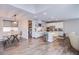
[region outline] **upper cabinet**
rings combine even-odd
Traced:
[[[5,20],[3,22],[3,27],[18,27],[18,23],[13,21]]]

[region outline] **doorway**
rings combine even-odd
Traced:
[[[32,38],[32,20],[29,20],[28,23],[28,38]]]

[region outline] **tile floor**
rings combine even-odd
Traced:
[[[0,52],[1,50],[0,54],[3,55],[74,55],[79,54],[79,52],[78,52],[74,49],[72,48],[70,44],[68,39],[63,40],[65,39],[57,39],[51,43],[44,41],[43,38],[37,38],[39,39],[34,39],[24,40],[24,39],[19,42],[16,46],[12,46],[12,47],[6,49],[2,49],[2,46],[0,46]]]

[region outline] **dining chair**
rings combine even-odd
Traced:
[[[9,42],[10,44],[9,39],[7,36],[3,36],[3,44],[4,48],[8,48],[10,46]]]
[[[18,36],[19,42],[22,38],[22,32],[19,32]]]

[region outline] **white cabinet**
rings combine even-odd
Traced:
[[[47,41],[49,42],[53,42],[54,40],[53,33],[51,32],[47,32],[48,36],[47,34]]]
[[[43,36],[43,32],[33,32],[32,35],[32,37],[37,38]]]

